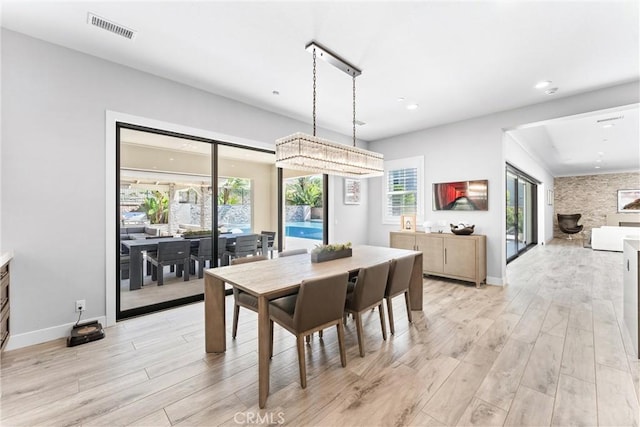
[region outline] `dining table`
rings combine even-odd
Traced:
[[[207,353],[222,353],[226,351],[225,298],[225,282],[258,298],[258,371],[259,393],[258,400],[260,409],[265,407],[269,391],[270,328],[269,301],[293,293],[299,288],[302,281],[346,272],[354,273],[360,269],[405,256],[414,255],[414,260],[409,291],[411,310],[422,310],[423,300],[423,257],[422,252],[402,249],[361,245],[352,248],[352,256],[319,263],[312,263],[310,254],[304,254],[205,270],[205,347]]]

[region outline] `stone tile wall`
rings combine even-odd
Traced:
[[[568,214],[581,213],[582,217],[578,224],[584,225],[583,237],[588,238],[592,228],[606,225],[606,215],[617,213],[617,189],[640,189],[640,172],[624,173],[563,177],[554,178],[554,237],[567,237],[558,227],[557,218],[557,213]]]

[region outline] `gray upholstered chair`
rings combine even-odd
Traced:
[[[389,323],[391,334],[395,334],[394,320],[393,316],[392,299],[400,294],[404,294],[408,320],[412,323],[409,294],[409,287],[411,279],[415,255],[410,255],[401,258],[395,259],[391,262],[385,293]]]
[[[304,337],[315,332],[335,325],[337,329],[341,362],[342,366],[346,367],[346,354],[344,340],[343,314],[349,273],[345,273],[314,279],[302,281],[298,294],[284,297],[271,301],[269,305],[271,324],[271,344],[270,351],[273,355],[273,321],[296,336],[301,387],[306,389],[306,370]]]
[[[234,304],[234,311],[232,331],[232,338],[235,339],[237,334],[237,330],[239,317],[239,310],[241,306],[257,313],[258,311],[258,299],[254,296],[233,286]],[[238,258],[231,260],[231,265],[235,265],[260,261],[267,260],[266,256],[262,255],[260,256],[255,256]]]
[[[383,303],[390,265],[389,261],[366,268],[360,269],[355,283],[350,284],[346,299],[345,308],[345,313],[352,313],[355,317],[357,332],[360,356],[364,357],[365,353],[364,348],[364,337],[361,312],[374,308],[378,306],[382,331],[383,339],[386,340],[386,330],[384,316]]]
[[[235,244],[227,246],[227,250],[224,252],[224,256],[230,263],[232,259],[236,258],[245,257],[252,255],[257,255],[259,235],[251,234],[252,235],[239,236],[235,238]]]
[[[306,249],[291,249],[293,250],[288,250],[279,252],[278,255],[279,258],[297,255],[304,254],[308,253]]]
[[[152,276],[152,280],[158,280],[158,286],[163,285],[164,271],[164,266],[171,266],[176,265],[176,276],[179,277],[184,274],[184,281],[189,281],[189,271],[190,249],[191,242],[188,240],[177,240],[175,241],[158,242],[158,251],[154,254],[147,254],[147,260],[153,265]]]

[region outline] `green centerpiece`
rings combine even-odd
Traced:
[[[352,253],[351,242],[341,244],[317,245],[311,252],[311,263],[318,263],[337,259],[342,258],[351,257]]]

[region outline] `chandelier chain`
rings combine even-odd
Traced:
[[[352,88],[353,94],[353,120],[352,124],[353,128],[353,146],[356,147],[356,77],[357,76],[353,75],[353,90]]]
[[[312,112],[313,120],[313,136],[316,136],[316,50],[314,46],[313,51],[313,114]]]

